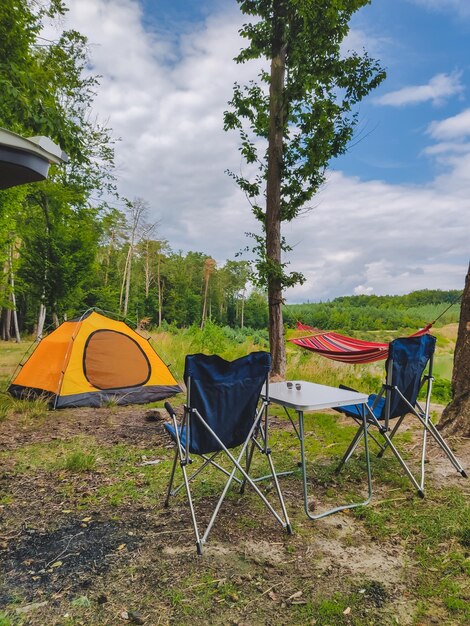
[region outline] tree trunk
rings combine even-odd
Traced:
[[[157,278],[158,300],[158,326],[160,329],[162,322],[162,293],[161,274],[160,267],[161,259],[161,255],[159,252],[158,256],[157,269]]]
[[[130,247],[127,253],[123,273],[120,292],[119,307],[119,313],[122,314],[123,308],[124,294],[126,281],[128,264],[129,263]]]
[[[114,248],[115,236],[115,232],[111,231],[110,237],[110,241],[107,250],[105,264],[105,268],[104,285],[107,286],[108,284],[109,275],[111,258],[112,251]]]
[[[5,309],[4,311],[3,320],[2,339],[6,341],[9,341],[11,337],[10,333],[11,327],[11,309]]]
[[[209,285],[210,277],[215,269],[215,262],[213,259],[209,258],[205,260],[204,267],[204,288],[203,307],[201,321],[201,329],[203,329],[206,321],[207,315],[207,301]]]
[[[128,312],[129,301],[131,281],[132,257],[133,248],[131,246],[129,249],[129,260],[127,268],[127,271],[125,279],[125,292],[124,301],[123,314],[125,318]]]
[[[127,316],[129,296],[130,291],[131,271],[132,260],[133,252],[133,246],[132,242],[131,242],[127,253],[120,293],[119,310],[121,314],[125,317]]]
[[[145,242],[145,297],[148,302],[150,289],[151,277],[150,262],[149,258],[150,254],[149,249],[149,241],[148,238]]]
[[[283,134],[285,123],[285,115],[284,94],[286,51],[284,26],[280,11],[282,0],[277,0],[274,4],[275,31],[271,64],[270,93],[270,122],[268,138],[268,154],[266,200],[266,254],[269,267],[268,284],[269,330],[270,347],[272,359],[272,375],[284,378],[286,370],[286,359],[282,310],[283,297],[282,292],[281,269],[281,185],[283,161]]]
[[[13,244],[11,244],[9,252],[10,264],[10,282],[11,292],[12,310],[13,320],[15,335],[16,342],[19,343],[21,342],[18,320],[16,303],[15,282],[13,263],[14,256],[13,251]]]
[[[131,282],[132,264],[135,248],[138,241],[138,232],[141,228],[143,224],[143,220],[147,211],[147,205],[142,199],[136,198],[133,202],[128,205],[128,211],[130,218],[131,234],[129,240],[129,248],[121,287],[120,302],[119,306],[125,318],[128,311],[130,292]],[[148,233],[154,226],[146,229]],[[123,303],[124,296],[124,305]]]
[[[469,265],[462,299],[458,333],[454,356],[454,362],[452,378],[452,400],[443,412],[438,428],[448,434],[454,434],[470,437],[470,265]]]
[[[43,302],[40,305],[38,318],[37,331],[36,339],[39,340],[42,338],[44,327],[46,315],[46,308]]]
[[[0,287],[0,296],[2,301],[7,299],[7,291],[8,279],[9,265],[6,259],[3,265],[3,271],[4,277],[1,282]],[[2,340],[7,340],[6,321],[6,309],[3,308],[1,311],[1,316],[0,320],[1,324],[1,336]]]
[[[206,316],[207,302],[207,298],[209,282],[209,274],[207,274],[205,278],[205,286],[204,291],[203,306],[201,322],[201,329],[203,329],[205,324]]]

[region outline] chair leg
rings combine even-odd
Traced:
[[[354,452],[364,434],[365,429],[363,424],[361,424],[358,429],[354,437],[340,462],[336,468],[335,473],[339,473],[344,465],[350,458]]]
[[[175,453],[172,469],[170,477],[167,491],[167,495],[164,503],[164,507],[167,508],[169,505],[169,500],[171,495],[174,479],[178,457],[178,448],[176,448]]]
[[[392,441],[386,433],[382,431],[382,435],[386,441],[386,447],[390,447],[394,455],[400,464],[410,480],[416,489],[419,497],[424,499],[424,488],[423,484],[419,484],[412,473],[403,459],[395,446]]]
[[[456,470],[464,477],[468,477],[467,473],[461,465],[444,439],[433,423],[428,419],[427,429],[436,442],[441,448],[448,458]],[[420,421],[424,424],[424,420],[419,416]]]
[[[194,507],[190,490],[189,482],[187,474],[186,469],[185,463],[181,463],[183,478],[187,494],[190,511],[196,540],[196,547],[198,555],[202,555],[202,545],[203,543],[200,536]]]
[[[223,450],[234,466],[233,470],[226,484],[212,515],[201,541],[205,543],[221,506],[224,500],[229,487],[232,482],[236,472],[238,470],[264,503],[268,509],[282,526],[286,528],[289,524],[288,518],[283,520],[270,503],[251,478],[240,464],[241,459],[245,454],[248,443],[248,439],[243,446],[238,458],[235,458],[231,452],[224,445]],[[214,436],[217,437],[214,432]]]
[[[394,436],[402,422],[405,416],[406,415],[402,415],[397,421],[394,427],[388,436],[389,439],[392,440]],[[381,459],[388,446],[388,443],[386,442],[384,446],[381,446],[381,449],[377,456]]]
[[[253,441],[249,450],[249,452],[247,448],[246,455],[246,472],[248,475],[250,469],[253,456],[256,445],[254,441]],[[246,484],[246,478],[243,478],[241,484],[239,491],[240,494],[243,494],[245,490]]]

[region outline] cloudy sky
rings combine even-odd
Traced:
[[[355,15],[347,45],[357,51],[365,48],[387,68],[388,79],[360,105],[357,133],[347,154],[332,162],[326,183],[312,203],[312,210],[285,228],[285,235],[294,249],[288,257],[291,269],[303,272],[307,283],[286,293],[288,302],[324,300],[353,293],[399,294],[422,288],[462,288],[469,258],[470,200],[470,0],[375,0]],[[173,250],[197,250],[211,255],[221,264],[247,246],[246,232],[258,230],[247,201],[224,171],[242,169],[236,133],[224,133],[222,117],[235,81],[244,83],[257,74],[256,65],[236,65],[232,59],[243,45],[237,33],[243,21],[235,0],[66,0],[70,10],[65,24],[85,34],[90,41],[91,71],[102,76],[95,106],[97,116],[111,127],[120,141],[117,147],[118,183],[120,193],[128,198],[141,197],[149,203],[152,219],[160,221],[159,236],[168,240]]]

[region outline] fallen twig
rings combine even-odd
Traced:
[[[67,543],[66,547],[54,558],[47,563],[44,567],[44,569],[47,569],[50,565],[58,560],[62,555],[66,553],[70,544],[72,540],[78,536],[83,534],[83,531],[82,531],[78,533],[69,538],[69,540]]]
[[[284,583],[280,582],[272,586],[263,592],[262,592],[260,596],[257,596],[244,605],[243,610],[243,611],[251,604],[257,600],[270,592],[277,587],[278,587]]]

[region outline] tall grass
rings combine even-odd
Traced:
[[[194,353],[217,354],[230,361],[257,350],[269,350],[267,332],[244,329],[235,329],[219,327],[209,322],[203,330],[196,327],[185,329],[170,328],[152,335],[152,343],[161,357],[180,382],[183,377],[185,355]],[[329,360],[287,342],[286,346],[287,358],[287,378],[294,380],[306,380],[333,386],[344,384],[365,392],[378,391],[383,380],[384,361],[367,364],[350,365]],[[438,338],[435,362],[435,368],[439,376],[436,382],[433,400],[439,403],[446,403],[450,398],[450,388],[451,364],[457,329],[457,324],[433,331]],[[395,331],[371,331],[358,334],[365,339],[380,341],[389,341],[402,334]],[[287,338],[304,333],[292,330],[287,332]]]
[[[169,367],[175,377],[181,381],[183,377],[185,356],[193,353],[216,354],[228,360],[237,359],[253,351],[264,350],[269,350],[269,344],[266,330],[262,331],[250,329],[236,329],[218,326],[209,321],[203,329],[193,326],[187,329],[179,329],[167,326],[165,331],[151,333],[151,343],[161,358]]]
[[[48,406],[48,400],[44,397],[35,397],[30,400],[22,400],[16,399],[5,393],[0,393],[0,422],[5,420],[10,416],[18,415],[25,419],[37,420],[42,418],[47,414]]]

